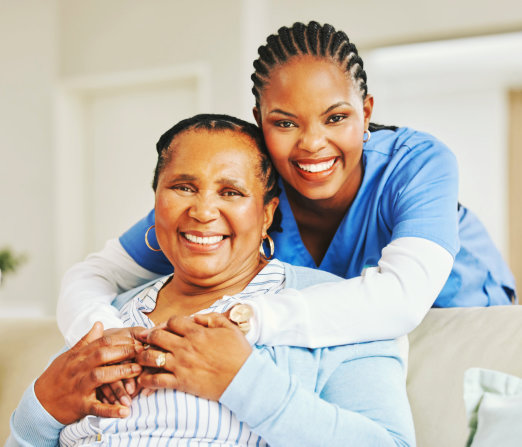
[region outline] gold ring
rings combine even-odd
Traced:
[[[166,363],[166,353],[164,352],[162,352],[156,357],[155,362],[157,367],[160,368],[164,367]]]

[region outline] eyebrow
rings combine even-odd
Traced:
[[[236,180],[224,177],[217,179],[216,184],[224,186],[229,186],[237,189],[245,194],[248,192],[247,188],[240,182]],[[193,182],[198,180],[198,177],[188,174],[179,174],[167,180],[169,185],[176,182],[183,181]]]
[[[280,114],[291,117],[296,118],[297,116],[291,113],[284,111],[280,109],[275,109],[271,111],[270,110],[269,114],[279,113]]]
[[[245,194],[248,192],[246,187],[241,183],[233,179],[223,177],[223,178],[218,179],[216,183],[223,186],[230,186],[236,189]]]
[[[170,183],[178,181],[194,181],[198,179],[194,176],[187,174],[178,174],[168,179],[169,184]]]
[[[327,114],[336,108],[345,105],[351,107],[352,107],[350,103],[345,101],[340,101],[334,104],[333,104],[326,109],[321,115],[325,115]],[[297,116],[289,112],[287,112],[281,109],[274,109],[269,112],[269,114],[274,114],[276,113],[284,115],[289,117],[296,118],[297,118]]]
[[[322,115],[326,115],[327,114],[336,108],[345,105],[351,107],[352,107],[350,103],[345,101],[340,101],[328,107],[322,114]]]

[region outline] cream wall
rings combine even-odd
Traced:
[[[54,242],[53,165],[52,153],[53,121],[52,113],[53,95],[52,87],[56,76],[57,62],[57,4],[52,0],[44,2],[38,0],[1,0],[0,5],[0,240],[0,248],[8,245],[17,251],[27,253],[31,260],[12,278],[7,277],[4,284],[0,289],[0,310],[4,315],[19,309],[28,314],[53,311],[56,292],[56,278],[52,267]]]
[[[68,200],[78,222],[82,220],[82,196],[74,193],[80,173],[73,170],[66,175],[63,167],[65,160],[55,117],[57,97],[61,87],[94,79],[121,78],[154,70],[167,72],[176,68],[196,65],[206,67],[208,74],[208,100],[202,103],[207,111],[233,113],[249,119],[252,105],[249,76],[257,47],[268,33],[297,20],[316,19],[329,22],[345,30],[367,55],[374,47],[434,39],[522,29],[522,9],[518,1],[500,0],[489,5],[480,5],[467,0],[457,2],[439,1],[430,9],[421,2],[401,0],[394,2],[370,1],[366,2],[289,0],[232,0],[185,2],[170,0],[89,0],[0,0],[0,180],[0,246],[9,245],[18,251],[27,252],[30,260],[15,276],[8,276],[0,291],[0,311],[4,314],[53,314],[63,267],[57,259],[79,260],[79,246],[65,259],[60,253],[64,249],[63,224],[63,202]],[[500,223],[495,223],[495,237],[504,245],[505,209],[497,203],[504,203],[505,185],[495,179],[495,188],[488,200],[496,201]],[[493,165],[498,179],[504,175],[505,163],[502,151],[488,159],[474,159],[478,170]],[[473,183],[467,183],[463,191],[488,214],[483,195],[474,194]],[[496,90],[492,97],[493,109],[501,115],[503,106]],[[496,124],[488,138],[496,139],[500,128]],[[86,190],[93,186],[87,179],[81,183]],[[459,135],[444,135],[459,143]],[[73,139],[68,146],[72,152],[76,150]],[[471,103],[481,107],[480,100]],[[374,78],[376,88],[380,81]]]
[[[392,1],[372,0],[361,1],[331,0],[319,2],[315,0],[269,0],[270,32],[282,25],[288,25],[298,20],[303,21],[313,20],[330,23],[336,27],[343,29],[359,48],[366,49],[384,46],[492,33],[510,32],[522,29],[522,7],[519,0],[476,1],[472,0],[440,0],[434,1],[396,0]]]

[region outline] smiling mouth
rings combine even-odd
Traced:
[[[193,243],[199,244],[202,245],[210,245],[218,243],[222,241],[225,237],[224,235],[220,235],[204,237],[198,236],[192,234],[186,233],[180,233],[182,234],[184,238]]]
[[[335,157],[325,161],[311,163],[299,162],[295,162],[296,166],[303,171],[309,173],[319,173],[327,171],[332,168],[338,157]]]

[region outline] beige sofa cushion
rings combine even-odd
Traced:
[[[449,447],[464,447],[468,434],[467,422],[463,398],[463,375],[465,370],[471,367],[481,367],[500,371],[522,377],[522,306],[499,306],[487,308],[432,309],[418,328],[410,334],[410,350],[407,385],[416,427],[418,447],[444,446]]]
[[[0,445],[3,445],[9,434],[9,421],[11,413],[16,407],[25,389],[45,368],[51,356],[58,352],[64,345],[64,340],[58,329],[54,318],[46,319],[0,319],[0,360]]]

